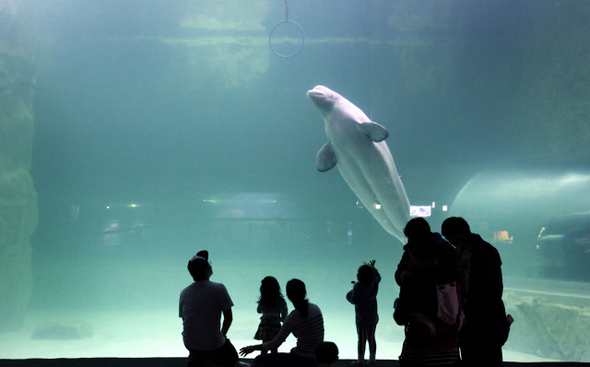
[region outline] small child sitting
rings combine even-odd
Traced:
[[[317,367],[330,367],[335,365],[339,358],[339,352],[338,348],[335,343],[326,341],[318,345],[315,350],[315,354],[318,365]]]

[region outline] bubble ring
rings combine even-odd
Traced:
[[[283,58],[288,58],[293,57],[300,53],[303,48],[305,41],[305,35],[303,30],[301,26],[297,23],[293,21],[289,20],[284,20],[277,23],[273,28],[270,33],[269,38],[269,46],[272,52],[276,55]],[[278,52],[273,48],[272,43],[272,38],[273,34],[278,27],[285,23],[292,23],[297,27],[300,32],[301,36],[301,43],[298,49],[294,53],[290,54],[282,54]]]

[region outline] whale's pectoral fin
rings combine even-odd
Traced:
[[[317,170],[321,172],[327,171],[333,168],[337,164],[337,160],[334,152],[332,148],[330,143],[328,142],[321,148],[316,157],[316,162]]]
[[[375,122],[364,122],[360,124],[361,130],[374,142],[380,142],[384,140],[388,137],[388,132],[385,127]]]

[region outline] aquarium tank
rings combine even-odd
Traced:
[[[309,299],[323,310],[327,340],[337,342],[342,359],[355,359],[357,338],[353,307],[345,297],[360,265],[373,259],[382,277],[378,296],[377,359],[398,359],[405,333],[392,319],[394,301],[400,292],[392,276],[403,253],[404,238],[395,232],[411,216],[424,216],[435,232],[449,215],[465,217],[472,229],[499,250],[503,263],[505,306],[515,320],[503,351],[505,361],[590,361],[590,20],[590,2],[569,0],[389,0],[216,0],[104,0],[1,0],[0,15],[0,359],[123,357],[186,357],[178,308],[179,292],[193,281],[185,266],[198,250],[208,250],[214,273],[211,280],[225,284],[234,303],[232,325],[228,335],[237,348],[253,343],[260,316],[256,311],[261,279],[269,275],[277,277],[284,293],[287,280],[298,278],[306,282]],[[369,125],[386,134],[368,152],[353,145],[335,153],[353,152],[346,163],[321,159],[324,144],[347,133],[327,129],[323,116],[307,93],[321,84],[356,105]],[[292,335],[279,351],[288,351],[295,343]]]

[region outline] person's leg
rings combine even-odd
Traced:
[[[359,364],[363,364],[364,362],[365,348],[367,340],[367,330],[362,328],[357,327],[358,341],[358,360]]]
[[[502,348],[499,346],[497,346],[486,344],[482,345],[481,358],[478,359],[478,366],[483,367],[501,367],[503,364]]]
[[[282,365],[280,364],[284,362],[284,354],[286,353],[279,353],[275,354],[262,354],[254,358],[254,366],[257,367],[269,367]]]
[[[194,350],[189,350],[189,355],[186,367],[194,367],[209,366],[210,358],[208,358],[207,352],[203,352]]]
[[[367,339],[369,347],[369,354],[370,352],[369,360],[371,364],[375,364],[376,356],[376,338],[375,340],[376,325],[371,328],[367,330]]]
[[[477,357],[478,353],[477,349],[477,345],[475,341],[477,337],[468,333],[467,334],[467,330],[463,330],[459,335],[459,349],[460,353],[461,365],[465,367],[477,367]]]
[[[237,351],[228,338],[225,343],[225,344],[219,349],[212,352],[212,363],[217,366],[228,367],[234,367],[238,361],[239,357]]]
[[[503,364],[502,347],[492,345],[484,340],[474,338],[470,340],[465,338],[461,340],[460,348],[461,360],[461,365],[465,367],[501,367]]]

